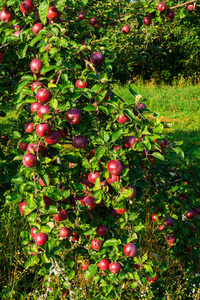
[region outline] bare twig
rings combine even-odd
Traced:
[[[62,73],[63,71],[63,70],[62,68],[57,79],[56,83],[57,85],[59,81]]]
[[[170,7],[170,9],[173,9],[185,6],[185,5],[190,4],[198,1],[196,0],[192,0],[188,1],[184,3],[176,5],[177,6]]]

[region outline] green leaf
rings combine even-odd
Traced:
[[[83,9],[86,5],[87,5],[88,1],[89,0],[81,0],[81,5]]]
[[[136,213],[134,212],[129,215],[129,220],[132,221],[133,221],[138,218],[139,215]]]
[[[58,100],[54,98],[52,100],[51,98],[50,105],[56,110],[58,106]]]
[[[182,149],[178,147],[174,148],[173,150],[183,158],[184,158],[184,153]]]
[[[99,190],[101,187],[101,181],[99,176],[95,181],[95,184],[93,189],[96,191],[97,190]],[[98,191],[99,192],[98,195],[95,191],[96,194],[95,195],[97,196],[94,196],[96,200],[97,199],[102,198],[103,194],[102,196],[102,191]],[[101,202],[100,200],[99,204]]]
[[[130,84],[129,86],[129,90],[132,95],[136,96],[138,94],[137,89],[137,88],[134,84]]]
[[[35,42],[36,43],[41,40],[42,40],[42,35],[36,35],[38,36],[34,37],[30,43],[31,48],[34,44],[35,46]]]
[[[101,201],[103,197],[103,195],[104,195],[102,190],[98,190],[96,191],[95,191],[93,195],[95,199],[95,203],[99,204]],[[100,180],[99,181],[100,183]]]
[[[69,282],[71,280],[72,280],[75,275],[75,270],[72,269],[72,271],[71,269],[68,275]]]
[[[96,109],[93,104],[89,104],[83,108],[83,110],[88,111],[96,111]]]
[[[123,132],[124,133],[122,128],[117,129],[113,134],[112,133],[111,139],[113,143],[115,143],[117,139],[121,138],[119,137],[122,136]]]
[[[57,67],[54,65],[50,65],[52,66],[43,66],[40,72],[40,74],[46,74],[46,73],[51,71],[55,69]]]
[[[46,22],[47,15],[48,13],[49,5],[49,1],[44,0],[44,2],[43,0],[39,6],[39,16],[42,23],[45,24]]]
[[[116,246],[121,244],[121,240],[114,239],[110,239],[110,240],[105,241],[103,245],[103,247],[112,246]]]
[[[37,205],[34,199],[34,195],[33,194],[29,194],[26,201],[27,201],[27,205],[28,207],[31,211],[37,208]]]
[[[144,228],[146,227],[141,223],[140,224],[134,227],[135,232],[139,232],[140,231]]]
[[[25,264],[25,269],[29,269],[28,268],[33,266],[39,263],[39,258],[36,256],[31,256],[31,258],[30,256],[28,260]]]
[[[84,230],[84,235],[91,235],[96,231],[96,227],[92,227],[94,228],[89,229],[85,231]]]
[[[96,274],[97,270],[97,266],[93,264],[92,264],[90,265],[89,265],[88,269],[85,273],[85,280],[88,280],[89,279]]]
[[[160,153],[158,152],[154,152],[152,155],[157,158],[164,161],[165,160],[164,156]]]
[[[124,113],[132,120],[135,120],[135,116],[132,110],[128,109],[124,109]]]

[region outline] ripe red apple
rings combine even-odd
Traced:
[[[14,29],[16,30],[20,30],[21,29],[19,25],[15,24],[17,25],[14,25]]]
[[[129,118],[128,117],[123,115],[119,115],[118,119],[116,121],[121,124],[123,124],[129,121]]]
[[[27,0],[25,1],[20,4],[20,8],[21,12],[25,14],[29,14],[33,12],[34,10],[34,5],[32,1],[31,0]]]
[[[175,16],[174,10],[173,12],[172,10],[168,12],[166,16],[168,20],[172,20]]]
[[[34,130],[34,123],[28,123],[26,124],[25,125],[25,131],[28,133],[32,133]]]
[[[107,259],[103,259],[98,263],[97,264],[97,268],[98,266],[100,270],[103,271],[107,271],[109,269],[110,261]]]
[[[54,217],[57,222],[58,220],[58,222],[66,220],[68,217],[68,211],[66,210],[62,210],[57,214],[53,214]]]
[[[94,17],[90,19],[90,25],[94,26],[97,22],[96,18]]]
[[[19,146],[22,151],[26,151],[28,146],[28,144],[23,142],[22,143],[21,141]]]
[[[118,160],[112,160],[108,162],[107,169],[110,174],[114,175],[118,175],[122,172],[123,168],[123,167],[122,163]]]
[[[170,248],[174,245],[176,241],[176,237],[174,236],[170,236],[172,235],[168,236],[167,235],[166,239],[168,243]]]
[[[13,17],[13,15],[11,11],[7,10],[3,10],[0,15],[0,18],[3,23],[8,23],[12,21]]]
[[[132,149],[134,144],[137,143],[138,143],[138,141],[136,137],[134,136],[127,136],[125,139],[124,146],[128,148],[131,148]]]
[[[110,98],[109,97],[108,91],[105,96],[101,101],[101,103],[106,101]],[[97,100],[97,95],[104,91],[104,89],[102,89],[94,96],[95,100],[96,102]],[[92,104],[95,106],[94,104],[97,104],[95,103]],[[97,105],[96,106],[97,108]]]
[[[18,31],[14,32],[13,36],[18,37],[20,36],[21,31]]]
[[[152,278],[146,277],[147,281],[151,283],[155,283],[158,279],[158,273],[155,274],[157,275]]]
[[[41,60],[37,59],[33,59],[30,64],[30,68],[33,73],[38,74],[39,74],[41,69],[42,69],[43,65],[43,62]]]
[[[66,128],[62,128],[64,129],[59,128],[59,132],[61,137],[62,138],[66,137],[68,134],[68,129]]]
[[[168,226],[172,226],[174,221],[173,220],[173,219],[169,217],[165,219],[164,224],[164,225]]]
[[[152,141],[158,144],[159,146],[160,144],[161,149],[162,149],[166,148],[167,144],[167,141],[164,137],[159,143],[158,139]]]
[[[88,260],[85,264],[83,263],[81,264],[81,268],[84,270],[88,270],[89,264],[90,266],[90,261]]]
[[[89,81],[87,80],[84,82],[83,83],[80,79],[76,81],[75,86],[78,88],[89,88]]]
[[[100,177],[100,173],[99,172],[95,172],[95,173],[90,172],[88,176],[88,180],[91,182],[95,184],[96,179]]]
[[[150,25],[151,23],[151,17],[144,17],[143,20],[144,25]]]
[[[125,24],[122,28],[122,33],[124,34],[128,34],[130,31],[130,26],[126,25]]]
[[[36,234],[37,231],[35,227],[31,228],[31,229],[30,233],[33,239],[34,239],[37,233]]]
[[[73,232],[72,234],[73,238],[72,237],[72,242],[77,242],[79,239],[79,235],[77,233]]]
[[[46,148],[44,144],[40,142],[39,146],[38,148],[38,143],[30,143],[27,148],[28,153],[33,153],[33,154],[35,153],[36,155],[37,152],[41,154],[41,155],[45,154],[46,150]]]
[[[165,11],[166,7],[165,3],[159,3],[157,7],[158,11],[162,12]]]
[[[111,208],[111,213],[114,217],[116,219],[119,215],[117,212],[114,208]]]
[[[66,121],[73,125],[78,125],[80,122],[82,116],[80,111],[77,109],[75,108],[71,108],[73,109],[69,109],[66,114],[65,117]]]
[[[132,243],[129,243],[125,245],[123,249],[124,254],[129,257],[132,257],[136,255],[137,251],[137,247]]]
[[[78,17],[79,21],[83,21],[81,20],[86,19],[85,17],[86,13],[85,12],[81,12],[83,13],[80,13]]]
[[[48,19],[54,22],[58,21],[60,17],[61,13],[60,10],[59,12],[55,6],[51,6],[50,8],[49,6],[47,17]]]
[[[27,202],[25,201],[23,202],[21,202],[19,208],[20,208],[20,212],[23,214],[25,213],[25,210],[24,210],[27,205]]]
[[[193,11],[194,9],[194,3],[192,3],[187,6],[188,10]]]
[[[124,214],[126,210],[126,208],[122,209],[119,209],[115,208],[115,211],[119,214]]]
[[[114,182],[118,182],[119,180],[119,176],[111,174],[110,174],[108,179],[107,177],[107,182],[110,184]]]
[[[62,238],[69,238],[71,234],[71,231],[65,227],[61,227],[63,228],[60,228],[59,233]]]
[[[78,149],[82,149],[86,147],[87,145],[87,139],[85,137],[81,136],[75,136],[73,140],[73,146]]]
[[[163,230],[165,226],[164,225],[160,225],[159,227],[159,231]]]
[[[86,196],[83,200],[85,204],[86,205],[87,205],[92,209],[94,209],[96,207],[95,198],[94,198],[91,196]]]
[[[53,130],[50,135],[45,137],[45,142],[48,144],[54,145],[58,143],[60,140],[61,139],[60,132],[58,131]]]
[[[3,53],[0,52],[0,63],[4,62],[3,61]]]
[[[49,114],[50,107],[48,106],[50,105],[40,105],[42,106],[38,109],[37,113],[38,115],[41,119],[43,118],[43,114]]]
[[[156,214],[153,214],[151,218],[152,218],[152,221],[157,222],[159,218]]]
[[[43,195],[43,200],[45,204],[45,208],[50,205],[52,204],[52,199],[49,197],[45,195]]]
[[[42,88],[43,86],[42,82],[34,82],[31,87],[32,92],[34,92],[34,89],[39,86],[40,87]]]
[[[36,134],[41,137],[50,136],[52,132],[51,130],[51,126],[47,123],[40,123],[42,124],[38,124],[36,127]]]
[[[36,166],[37,162],[37,159],[35,155],[31,153],[28,153],[24,155],[23,160],[23,162],[22,160],[24,166],[29,168],[32,167]]]
[[[35,239],[35,243],[40,246],[44,245],[48,240],[48,235],[45,233],[38,233],[37,235],[36,233]]]
[[[99,224],[101,225],[98,225],[96,232],[98,235],[102,236],[106,235],[108,231],[108,227],[105,225]]]
[[[102,241],[98,239],[94,238],[91,242],[91,246],[93,250],[99,251],[102,243]]]
[[[44,27],[42,23],[36,23],[32,28],[32,32],[36,35],[38,35],[39,31],[43,29],[43,27]]]
[[[40,177],[38,180],[38,182],[42,187],[46,186],[46,185]],[[52,181],[49,176],[49,185],[53,184],[52,183]]]
[[[103,63],[104,59],[104,57],[101,52],[96,51],[95,53],[94,51],[90,57],[90,60],[93,65],[95,66],[99,66]]]
[[[120,272],[121,264],[120,266],[119,262],[114,263],[113,261],[111,264],[110,262],[109,268],[110,272],[114,274],[116,274]]]
[[[189,210],[185,215],[188,219],[190,219],[194,218],[194,211],[193,210]]]
[[[42,105],[42,103],[40,102],[33,102],[31,105],[31,111],[32,113],[39,110],[39,109]]]
[[[52,95],[50,91],[44,88],[40,88],[37,92],[36,95],[36,99],[40,101],[41,102],[46,103],[50,101],[52,97]]]
[[[138,109],[141,114],[145,108],[146,110],[146,105],[142,103],[139,103],[138,107],[137,105],[137,109]]]

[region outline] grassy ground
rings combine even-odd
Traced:
[[[149,109],[153,112],[159,113],[165,123],[172,125],[172,127],[165,129],[165,133],[173,140],[183,140],[183,145],[181,146],[185,152],[185,155],[194,163],[200,160],[200,140],[199,136],[200,126],[200,85],[194,86],[189,85],[179,86],[160,86],[158,87],[153,84],[149,84],[137,83],[137,92],[147,99],[145,103],[148,109]],[[115,88],[115,92],[123,98],[131,99],[133,97],[127,87],[121,87]]]

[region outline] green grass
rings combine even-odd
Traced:
[[[164,123],[168,123],[172,125],[172,127],[165,129],[165,133],[169,136],[169,138],[176,141],[180,140],[184,141],[182,147],[185,152],[185,155],[194,163],[200,160],[200,140],[199,136],[200,126],[200,86],[185,85],[183,86],[160,86],[158,87],[152,84],[147,84],[139,83],[135,86],[137,87],[137,92],[147,99],[145,103],[148,109],[159,114],[162,118]],[[122,87],[114,87],[114,91],[120,96],[125,99],[133,99],[132,95],[129,91],[128,86]]]

